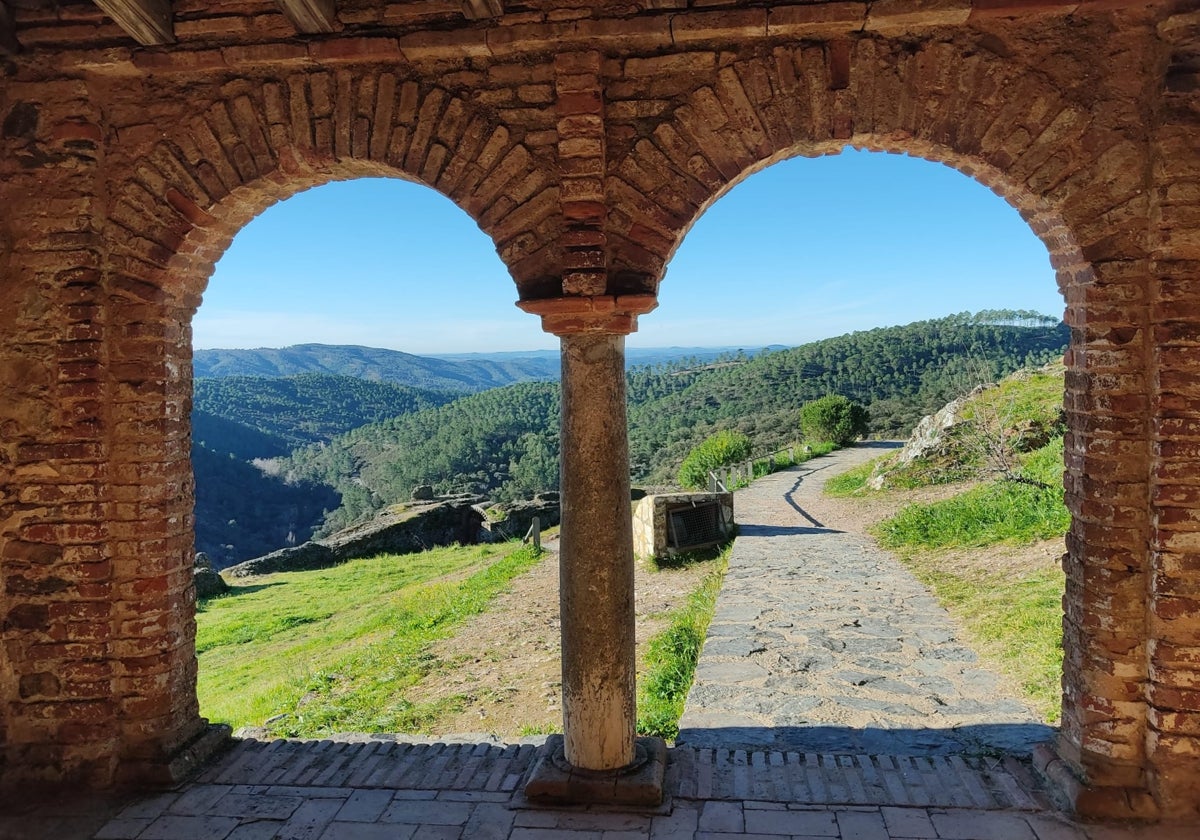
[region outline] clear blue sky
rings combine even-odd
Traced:
[[[640,318],[640,331],[629,338],[630,346],[729,346],[794,345],[847,332],[991,308],[1029,309],[1061,317],[1063,306],[1045,248],[1012,208],[986,188],[948,167],[913,158],[848,150],[841,155],[787,160],[749,178],[708,209],[688,234],[667,270],[657,310]],[[269,208],[240,232],[216,268],[193,326],[196,348],[277,347],[309,342],[368,345],[421,354],[554,348],[558,340],[541,332],[538,319],[515,309],[516,289],[489,240],[465,214],[432,190],[400,180],[368,179],[316,187]]]

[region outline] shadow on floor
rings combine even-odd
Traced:
[[[715,748],[765,750],[806,753],[915,755],[920,756],[947,755],[1001,755],[1028,756],[1036,744],[1053,740],[1057,733],[1056,728],[1044,724],[1026,723],[1017,724],[991,723],[948,728],[888,729],[874,727],[860,728],[821,725],[775,727],[731,726],[694,727],[681,730],[676,743],[694,748]]]

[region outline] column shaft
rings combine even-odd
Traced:
[[[562,380],[561,490],[562,512],[560,586],[565,757],[571,765],[592,770],[610,770],[626,766],[634,760],[635,718],[635,657],[634,584],[623,335],[585,332],[561,336]]]

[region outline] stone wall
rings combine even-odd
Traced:
[[[732,536],[734,528],[734,498],[732,493],[678,493],[647,495],[636,504],[633,514],[634,555],[640,559],[652,559],[667,558],[699,546],[676,547],[670,533],[669,515],[672,511],[684,507],[716,503],[719,508],[718,518],[722,538],[727,539]]]
[[[697,216],[740,180],[784,157],[833,153],[846,145],[916,155],[951,165],[1006,197],[1048,247],[1073,333],[1067,359],[1067,500],[1075,519],[1068,539],[1063,728],[1057,753],[1088,790],[1079,806],[1094,813],[1191,815],[1200,801],[1200,541],[1200,496],[1193,466],[1200,451],[1200,400],[1195,385],[1200,349],[1200,143],[1199,15],[1176,2],[910,2],[690,5],[683,1],[569,6],[542,0],[492,19],[464,19],[459,2],[342,4],[333,33],[299,36],[271,2],[174,3],[174,45],[141,48],[90,4],[20,4],[0,46],[0,352],[0,783],[77,782],[95,786],[160,779],[205,727],[197,712],[191,575],[190,322],[213,266],[239,228],[269,204],[328,180],[380,174],[422,182],[448,196],[490,235],[522,301],[552,330],[622,331],[651,306],[666,264]],[[863,198],[864,213],[904,212]]]

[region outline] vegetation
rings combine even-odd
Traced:
[[[194,420],[194,439],[206,441],[206,431],[214,435],[213,448],[234,453],[246,459],[281,455],[297,447],[329,440],[358,427],[397,416],[440,406],[460,396],[462,392],[429,391],[388,382],[374,382],[354,377],[322,374],[303,374],[284,378],[270,378],[259,376],[229,376],[218,379],[198,379],[194,387],[194,408],[201,415],[199,423]],[[218,418],[235,423],[284,446],[282,451],[254,451],[246,444],[231,449],[231,430],[227,427],[211,428],[209,424]]]
[[[726,430],[717,433],[707,438],[690,452],[681,464],[678,476],[678,483],[685,488],[700,489],[706,488],[710,471],[748,459],[752,452],[752,442],[746,435],[740,432]]]
[[[705,577],[701,584],[689,597],[685,605],[671,614],[669,626],[650,640],[644,662],[644,671],[638,682],[638,712],[637,729],[640,734],[673,739],[679,734],[678,726],[693,679],[695,670],[728,563],[729,547],[719,555],[717,567]]]
[[[264,494],[283,487],[325,487],[313,506],[324,509],[332,491],[342,501],[325,519],[320,534],[360,521],[384,506],[406,500],[416,484],[432,484],[438,492],[473,492],[504,500],[558,488],[559,412],[558,383],[523,383],[470,395],[445,404],[421,405],[446,399],[446,395],[376,383],[357,383],[340,398],[332,378],[312,376],[283,380],[242,379],[222,384],[198,380],[196,439],[208,450],[250,460],[276,481]],[[631,465],[635,481],[652,484],[672,484],[687,453],[718,431],[744,434],[756,452],[778,450],[794,442],[803,404],[834,393],[869,407],[873,434],[896,434],[941,405],[948,397],[1005,372],[1062,355],[1067,330],[1054,319],[1023,312],[986,312],[857,333],[752,357],[739,353],[719,359],[682,359],[628,373]],[[323,370],[379,374],[372,359],[392,351],[307,346],[272,352],[278,364],[268,372],[288,371],[295,351]],[[227,523],[300,537],[305,525],[275,519],[260,522],[250,511],[236,508],[240,498],[224,493],[229,509],[200,523],[206,545],[242,545],[246,538],[227,532]],[[368,417],[376,420],[328,438],[334,431]],[[197,470],[198,487],[211,481],[202,463]],[[298,441],[314,441],[283,456]],[[409,411],[377,420],[384,412]],[[241,498],[257,495],[258,483]]]
[[[481,611],[511,579],[532,567],[538,558],[534,551],[515,544],[444,548],[402,557],[386,556],[352,561],[332,569],[272,575],[197,605],[198,692],[203,715],[238,727],[265,724],[276,736],[317,737],[334,731],[418,731],[442,711],[442,707],[410,703],[403,694],[438,665],[427,652],[430,642],[448,636],[463,619]]]
[[[557,383],[526,383],[471,395],[441,407],[364,426],[325,444],[300,449],[276,466],[290,480],[318,481],[335,487],[342,495],[342,506],[326,519],[326,531],[346,526],[388,504],[407,499],[414,485],[432,484],[438,492],[466,492],[486,494],[502,500],[531,496],[545,490],[558,489],[559,388]]]
[[[832,394],[804,404],[801,408],[801,428],[807,440],[815,441],[831,442],[839,446],[845,446],[866,435],[869,430],[869,415],[865,407],[840,395]]]
[[[1058,722],[1061,710],[1061,682],[1063,663],[1062,634],[1062,599],[1065,583],[1064,573],[1057,566],[1016,574],[949,566],[935,554],[907,553],[907,565],[948,609],[962,621],[980,653],[993,659],[1018,682],[1027,698],[1048,722]]]
[[[772,451],[794,441],[802,404],[830,394],[839,394],[868,407],[871,419],[870,433],[879,436],[906,436],[918,420],[979,383],[992,381],[1019,369],[1061,359],[1068,340],[1068,329],[1056,319],[1028,312],[991,312],[967,314],[850,334],[780,351],[763,353],[751,359],[735,357],[720,365],[689,366],[681,363],[631,371],[629,378],[630,453],[634,477],[647,483],[669,483],[687,453],[708,436],[722,429],[740,430],[753,440],[754,451]]]
[[[218,569],[289,546],[306,542],[322,524],[326,513],[339,507],[341,498],[331,487],[311,482],[287,482],[278,477],[267,475],[254,466],[228,453],[215,452],[197,443],[192,449],[192,460],[196,481],[195,493],[196,549],[206,553]]]
[[[883,545],[890,547],[912,546],[926,548],[990,545],[999,542],[1027,542],[1064,536],[1070,523],[1061,488],[1036,486],[1021,482],[1000,480],[981,485],[949,499],[933,503],[910,505],[878,526],[878,534]],[[1061,457],[1063,443],[1059,440],[1036,453],[1039,457]]]

